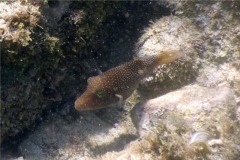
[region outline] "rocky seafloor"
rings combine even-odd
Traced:
[[[188,1],[133,2],[97,2],[58,1],[34,2],[25,0],[13,2],[0,2],[0,14],[1,48],[1,138],[2,146],[1,159],[21,159],[32,160],[36,159],[87,160],[95,159],[104,160],[195,160],[203,159],[212,160],[239,160],[240,154],[240,3],[236,1],[214,1],[210,2]],[[73,106],[75,98],[83,92],[86,86],[86,79],[90,76],[96,74],[96,64],[104,71],[112,67],[130,60],[134,57],[155,54],[163,50],[179,50],[184,53],[184,57],[168,65],[159,66],[143,81],[139,87],[127,100],[122,110],[116,107],[93,111],[77,112]],[[22,10],[27,10],[25,14],[20,14]]]

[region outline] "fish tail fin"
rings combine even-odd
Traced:
[[[167,64],[177,59],[181,58],[184,54],[182,52],[175,50],[171,50],[173,51],[161,51],[158,55],[158,59],[160,64]]]

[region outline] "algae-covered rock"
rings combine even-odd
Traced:
[[[0,5],[0,36],[1,34],[0,41],[5,43],[2,44],[4,45],[8,45],[9,48],[15,46],[13,45],[25,46],[29,45],[30,41],[32,41],[31,35],[32,33],[31,29],[32,30],[36,25],[40,18],[39,6],[35,6],[30,4],[25,3],[25,0],[21,1],[9,1],[1,2]]]
[[[43,119],[43,114],[56,109],[58,105],[66,101],[74,99],[84,85],[83,81],[95,71],[88,65],[88,60],[82,58],[83,55],[90,58],[94,58],[91,52],[86,54],[86,51],[94,36],[104,20],[116,9],[121,6],[119,3],[107,3],[80,1],[30,1],[21,0],[17,1],[1,1],[0,4],[1,64],[1,142],[7,138],[15,136],[27,129],[33,129],[36,121]]]

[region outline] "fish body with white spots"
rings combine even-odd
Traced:
[[[169,63],[183,56],[177,51],[165,51],[155,55],[143,57],[126,63],[111,69],[105,72],[98,76],[91,77],[87,80],[88,84],[86,91],[75,101],[75,108],[79,111],[99,109],[111,106],[123,100],[127,99],[138,86],[142,79],[146,77],[150,73],[152,73],[155,68],[160,65]]]

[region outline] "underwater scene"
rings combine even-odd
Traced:
[[[189,0],[185,1],[173,0],[143,1],[128,0],[124,1],[64,0],[0,0],[0,44],[1,66],[1,108],[0,112],[1,128],[1,160],[240,160],[240,0],[217,0],[211,1]]]

